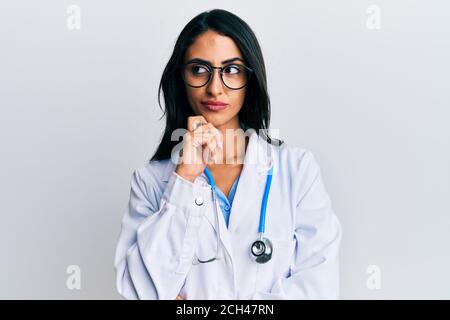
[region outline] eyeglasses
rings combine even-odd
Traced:
[[[247,85],[252,74],[253,70],[241,64],[230,64],[223,67],[214,67],[206,63],[198,62],[191,62],[186,64],[181,65],[183,79],[186,84],[192,87],[197,88],[203,87],[211,81],[214,69],[220,70],[220,77],[223,84],[228,88],[233,90],[237,90],[241,89]]]

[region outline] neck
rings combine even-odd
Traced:
[[[238,116],[235,116],[235,117],[231,119],[227,122],[219,125],[214,126],[224,134],[226,129],[233,129],[235,130],[241,128],[240,126],[240,122]]]
[[[239,120],[236,116],[235,118],[226,123],[215,127],[222,133],[223,141],[223,150],[219,150],[217,157],[218,163],[210,165],[213,167],[219,165],[241,165],[243,164],[248,143],[248,137],[245,136],[245,132],[243,130],[240,126]]]

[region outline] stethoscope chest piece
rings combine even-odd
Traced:
[[[251,255],[254,260],[258,263],[265,263],[269,261],[271,259],[273,251],[273,246],[270,240],[266,238],[262,237],[255,241],[254,241],[251,247]]]

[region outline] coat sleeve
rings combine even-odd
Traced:
[[[300,181],[296,190],[296,205],[295,230],[294,234],[296,245],[294,256],[291,263],[289,277],[277,279],[270,292],[257,292],[252,298],[257,299],[339,299],[339,250],[342,232],[341,226],[332,208],[330,199],[323,182],[320,168],[311,152],[307,150],[298,168],[300,175],[296,180]]]
[[[204,191],[194,183],[184,179],[174,172],[172,173],[162,196],[159,206],[155,197],[150,198],[148,192],[154,188],[157,177],[152,175],[145,167],[134,171],[131,180],[131,188],[128,207],[123,217],[121,231],[115,254],[116,286],[119,293],[126,299],[175,299],[183,285],[187,274],[192,264],[197,236],[197,230],[204,214],[204,206],[195,204],[196,197],[205,197]]]

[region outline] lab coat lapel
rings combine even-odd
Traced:
[[[231,210],[228,229],[230,233],[236,233],[238,228],[244,229],[253,234],[253,230],[257,234],[259,224],[260,212],[268,171],[274,162],[273,153],[273,147],[268,143],[253,130],[251,134],[247,148],[243,167],[236,191]]]
[[[249,137],[249,141],[244,160],[244,164],[237,187],[231,210],[229,225],[227,226],[219,204],[217,202],[217,207],[219,215],[219,222],[220,236],[222,243],[229,255],[232,260],[233,258],[232,234],[236,231],[237,226],[243,226],[247,233],[253,229],[256,235],[258,230],[260,211],[267,175],[270,168],[273,164],[273,147],[257,134],[255,130],[250,129],[246,133]],[[212,226],[216,229],[214,208],[212,206],[205,213],[206,217]],[[198,179],[199,183],[210,188],[206,175],[203,172]],[[209,202],[213,205],[212,193]]]

